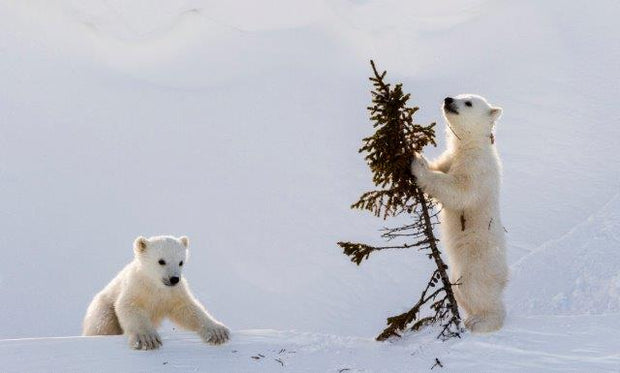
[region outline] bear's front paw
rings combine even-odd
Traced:
[[[150,350],[159,348],[163,344],[159,335],[156,331],[149,331],[151,332],[138,333],[134,333],[130,334],[129,339],[129,344],[131,348],[139,350]]]
[[[429,166],[428,162],[424,156],[418,153],[415,153],[414,158],[411,163],[411,171],[412,175],[419,179],[419,178],[423,176],[427,170],[428,170]]]
[[[213,324],[205,327],[200,333],[201,338],[206,342],[210,344],[217,345],[222,344],[229,340],[230,336],[230,332],[228,328],[222,324],[218,323]]]

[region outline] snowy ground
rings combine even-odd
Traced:
[[[488,336],[465,335],[463,339],[444,342],[437,341],[430,330],[394,343],[378,343],[371,339],[292,331],[250,330],[235,332],[232,342],[220,347],[207,347],[194,335],[186,333],[168,333],[163,335],[164,347],[157,351],[147,352],[129,350],[124,337],[67,337],[20,339],[0,341],[0,354],[3,372],[83,372],[86,366],[90,372],[292,372],[377,372],[430,371],[438,358],[443,368],[436,366],[433,370],[450,372],[620,372],[620,353],[617,347],[620,343],[617,327],[619,314],[592,316],[542,316],[511,320],[510,325],[498,333]]]
[[[168,370],[171,363],[203,368],[213,360],[230,370],[282,369],[273,359],[253,361],[248,355],[296,348],[300,355],[286,356],[286,369],[393,371],[431,367],[435,356],[456,372],[458,364],[527,371],[618,371],[620,297],[620,152],[616,149],[620,134],[620,51],[616,1],[464,1],[328,0],[318,1],[102,0],[0,1],[0,245],[0,372],[30,363],[23,371],[81,371],[80,364],[98,363],[102,372],[145,363]],[[426,280],[432,264],[416,252],[379,254],[357,268],[344,257],[334,242],[348,238],[376,242],[381,222],[347,208],[370,184],[369,174],[356,148],[370,129],[367,119],[369,58],[414,93],[418,122],[440,121],[439,104],[445,95],[478,92],[505,109],[496,134],[505,169],[502,199],[512,276],[506,296],[509,318],[505,329],[496,335],[440,344],[429,335],[415,336],[393,346],[370,342],[388,316],[406,310]],[[165,327],[169,340],[160,352],[141,354],[126,350],[121,338],[56,338],[79,335],[82,316],[91,297],[131,258],[131,244],[136,235],[189,235],[193,250],[185,272],[197,297],[234,330],[264,328],[304,332],[237,332],[233,344],[213,350]],[[427,150],[432,157],[444,147],[441,130],[439,148]]]

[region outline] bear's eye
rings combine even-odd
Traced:
[[[161,259],[157,262],[161,265],[165,265],[167,263],[162,259]]]
[[[179,264],[179,266],[183,266],[183,261],[180,261]]]
[[[466,104],[465,105],[469,107],[472,107],[472,102],[468,101],[464,103]]]

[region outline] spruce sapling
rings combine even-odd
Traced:
[[[373,61],[370,61],[374,75],[370,77],[374,87],[372,91],[372,106],[368,107],[375,131],[371,136],[364,138],[359,152],[365,154],[365,159],[372,173],[376,190],[365,192],[350,208],[370,211],[376,216],[385,219],[406,214],[413,220],[410,224],[393,228],[384,228],[381,236],[388,241],[407,241],[392,245],[375,246],[354,242],[338,242],[338,244],[357,266],[372,253],[379,250],[417,248],[433,260],[436,267],[416,304],[407,312],[387,319],[388,326],[375,338],[380,341],[396,336],[400,337],[402,332],[408,330],[417,330],[429,324],[439,324],[441,328],[438,338],[445,339],[452,337],[459,337],[462,330],[458,308],[447,272],[447,266],[442,259],[433,230],[434,225],[438,224],[434,203],[426,197],[416,184],[415,178],[410,171],[410,164],[416,153],[421,151],[428,144],[436,145],[434,123],[426,126],[414,123],[413,117],[419,108],[406,106],[411,96],[402,92],[402,84],[391,85],[385,82],[386,71],[379,73]],[[426,304],[432,312],[431,316],[422,317],[421,312]]]

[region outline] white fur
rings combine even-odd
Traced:
[[[443,111],[448,127],[448,149],[436,160],[429,164],[423,156],[417,155],[412,164],[412,171],[420,187],[442,205],[441,218],[442,240],[448,255],[451,281],[459,284],[453,287],[458,303],[466,313],[465,326],[473,332],[490,332],[500,329],[503,324],[505,314],[502,296],[508,277],[505,249],[505,234],[500,215],[499,199],[501,167],[492,132],[495,122],[501,114],[501,109],[490,106],[484,98],[474,95],[461,95],[454,98],[452,104],[444,103]],[[448,106],[452,106],[459,114],[451,112]]]
[[[229,339],[229,330],[222,324],[214,319],[191,293],[186,281],[182,276],[182,269],[187,259],[189,242],[187,237],[158,236],[149,238],[139,237],[134,241],[134,260],[125,267],[103,290],[95,296],[87,310],[83,325],[83,335],[107,335],[124,334],[128,336],[130,347],[137,349],[154,349],[159,347],[162,343],[156,329],[164,318],[168,317],[174,322],[184,328],[197,332],[206,343],[219,344]],[[181,279],[175,286],[170,281],[175,277]],[[160,260],[166,261],[164,265],[159,264]]]

